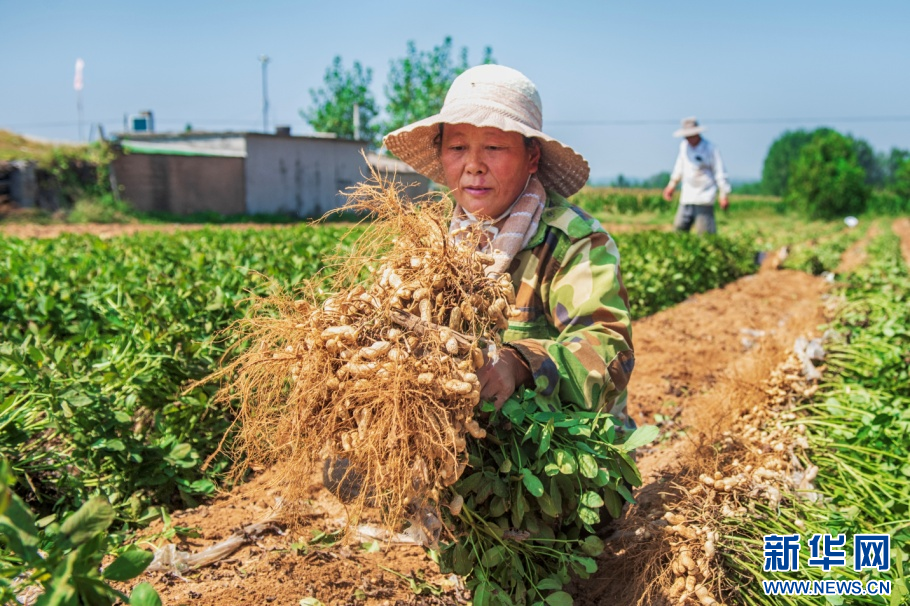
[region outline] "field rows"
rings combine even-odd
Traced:
[[[183,392],[188,383],[212,373],[232,342],[218,334],[247,312],[251,297],[261,296],[276,288],[289,289],[319,273],[330,272],[330,254],[348,254],[359,229],[344,239],[347,228],[302,226],[282,229],[206,230],[168,234],[150,233],[108,240],[72,235],[46,240],[0,239],[0,312],[6,319],[0,335],[0,458],[10,461],[16,491],[38,515],[62,515],[100,495],[112,502],[114,527],[123,533],[159,516],[157,506],[191,508],[213,493],[229,470],[229,459],[222,457],[203,470],[202,462],[214,451],[233,420],[232,411],[210,406],[211,385]],[[726,232],[732,237],[700,238],[692,235],[649,231],[618,234],[623,276],[636,319],[672,306],[695,294],[724,285],[755,270],[755,254],[809,234],[820,242],[810,250],[814,261],[801,261],[799,248],[791,261],[796,268],[832,270],[843,251],[865,233],[865,227],[846,233],[842,225],[801,223],[784,235],[774,221],[744,224]],[[874,265],[868,281],[891,295],[890,302],[876,302],[862,318],[849,320],[852,326],[875,324],[872,311],[906,303],[905,267]],[[867,364],[866,376],[882,371],[878,356],[862,350],[855,358],[843,357],[846,370]],[[20,558],[0,551],[0,564],[20,566]],[[907,511],[893,508],[878,512],[897,522]],[[116,549],[123,535],[110,534],[106,548]],[[882,334],[895,333],[896,324],[885,322]],[[880,464],[860,470],[871,478]],[[898,499],[906,483],[898,483],[894,497]],[[875,250],[895,246],[890,239]],[[842,438],[852,445],[859,434]],[[867,423],[860,415],[856,431]],[[831,449],[828,436],[820,444]]]
[[[0,283],[0,312],[7,318],[0,343],[0,394],[7,431],[0,442],[0,453],[10,458],[17,473],[29,479],[22,494],[42,512],[63,511],[99,492],[109,496],[125,519],[137,521],[149,503],[191,505],[214,489],[212,481],[223,466],[199,472],[200,461],[212,452],[229,422],[229,412],[208,409],[209,389],[201,388],[179,395],[187,381],[199,379],[214,370],[227,345],[215,336],[244,314],[246,297],[265,294],[271,285],[263,276],[274,276],[279,287],[289,288],[323,269],[326,256],[333,253],[344,231],[338,227],[304,227],[280,230],[210,231],[142,235],[105,241],[84,235],[45,240],[5,240],[0,245],[4,279]],[[752,271],[751,253],[744,244],[726,240],[650,232],[620,236],[624,276],[636,317],[673,305],[691,294],[719,286]],[[56,444],[50,457],[37,435]]]

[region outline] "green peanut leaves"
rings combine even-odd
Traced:
[[[500,411],[486,409],[488,440],[468,443],[472,471],[452,487],[465,500],[460,516],[447,521],[460,539],[443,547],[439,557],[442,569],[468,575],[468,585],[474,593],[474,604],[500,603],[571,604],[571,597],[561,590],[572,574],[585,578],[597,570],[594,558],[604,550],[603,542],[593,534],[593,527],[601,523],[605,516],[619,517],[624,502],[633,501],[626,483],[637,486],[642,482],[629,452],[655,438],[657,429],[644,427],[628,436],[623,443],[618,443],[615,420],[607,414],[583,410],[538,399],[531,390],[509,399]]]

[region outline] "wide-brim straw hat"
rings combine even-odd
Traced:
[[[445,184],[444,172],[435,140],[440,131],[439,124],[468,124],[480,127],[492,127],[508,132],[516,132],[539,141],[541,152],[537,175],[542,185],[566,197],[575,193],[585,185],[590,173],[588,162],[578,153],[568,146],[542,132],[542,104],[535,85],[519,71],[499,65],[482,65],[466,70],[453,81],[439,113],[398,129],[384,137],[384,144],[392,153],[422,174],[439,183]]]
[[[673,133],[673,136],[679,138],[683,138],[700,134],[707,129],[699,124],[697,118],[693,116],[694,117],[688,117],[681,120],[681,128],[677,130]]]

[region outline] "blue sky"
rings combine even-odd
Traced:
[[[102,123],[108,133],[122,129],[123,115],[150,108],[159,130],[180,130],[187,122],[202,130],[259,130],[262,125],[260,54],[268,54],[269,124],[289,124],[297,135],[311,131],[297,112],[310,104],[309,89],[319,86],[332,57],[340,54],[348,67],[355,59],[374,69],[373,91],[382,106],[389,61],[404,56],[408,39],[427,50],[450,35],[457,47],[468,46],[470,62],[479,62],[483,46],[491,45],[496,62],[521,70],[537,84],[544,103],[544,130],[580,151],[590,161],[593,178],[644,177],[672,167],[677,144],[671,135],[681,117],[696,114],[709,129],[706,136],[719,145],[732,178],[758,178],[769,145],[783,130],[827,125],[866,139],[879,151],[910,147],[910,3],[905,0],[857,2],[805,0],[749,2],[575,2],[496,0],[351,2],[168,0],[146,3],[128,1],[0,0],[4,24],[0,44],[0,128],[52,139],[75,140],[79,134],[73,78],[76,58],[84,59],[84,137],[90,123]]]

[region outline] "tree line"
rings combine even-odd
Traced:
[[[871,198],[891,212],[910,210],[910,151],[893,148],[887,153],[877,153],[867,141],[825,127],[811,130],[784,131],[771,145],[764,161],[761,181],[736,185],[735,192],[746,194],[763,194],[780,196],[809,215],[820,218],[832,218],[865,212]],[[408,41],[405,56],[391,61],[385,91],[384,115],[380,118],[380,106],[371,90],[373,70],[356,61],[347,69],[340,55],[335,57],[325,73],[322,87],[310,89],[311,105],[299,113],[316,131],[333,133],[342,138],[358,138],[378,147],[382,134],[439,112],[450,83],[469,67],[467,47],[462,47],[455,58],[452,37],[445,37],[442,43],[429,50],[419,50],[414,41]],[[620,176],[610,184],[617,187],[663,188],[669,180],[669,173],[663,172],[641,180]],[[483,49],[482,63],[495,63],[490,46]]]
[[[872,201],[877,205],[876,210],[890,212],[910,211],[910,151],[894,148],[887,152],[876,152],[866,140],[825,127],[810,131],[799,129],[782,133],[772,144],[764,160],[761,181],[734,185],[734,193],[780,196],[797,208],[816,218],[834,218],[864,212]],[[610,187],[657,189],[665,187],[671,175],[667,172],[661,172],[645,179],[632,179],[620,175],[610,183]]]
[[[834,218],[864,213],[873,199],[882,211],[898,212],[910,210],[910,151],[893,148],[887,153],[878,153],[864,140],[824,127],[810,131],[802,130],[786,131],[773,142],[764,161],[761,183],[762,193],[780,196],[814,218]]]
[[[355,60],[351,68],[345,67],[341,56],[335,56],[331,64],[326,70],[321,88],[310,89],[311,106],[300,111],[300,115],[317,131],[333,133],[342,138],[366,140],[377,147],[382,134],[439,112],[450,84],[459,75],[470,67],[467,47],[461,47],[456,60],[451,36],[445,37],[442,43],[429,50],[418,50],[414,41],[407,42],[406,56],[391,61],[388,79],[384,87],[386,100],[384,120],[380,118],[379,105],[371,90],[374,71]],[[491,47],[487,46],[483,51],[481,64],[495,63]],[[355,125],[355,106],[357,117]]]

